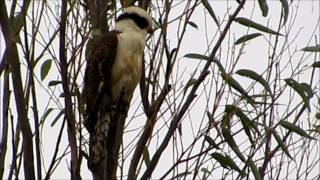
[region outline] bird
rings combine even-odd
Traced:
[[[106,154],[104,149],[109,137],[114,137],[115,130],[113,125],[112,112],[117,106],[120,100],[124,104],[126,113],[133,95],[134,91],[140,80],[142,68],[144,50],[147,36],[152,34],[153,30],[153,22],[151,17],[144,9],[134,6],[132,6],[125,9],[123,13],[116,18],[114,29],[105,33],[93,46],[90,54],[87,60],[84,79],[84,92],[85,110],[84,125],[89,133],[89,157],[88,166],[92,168],[98,165],[104,158]]]

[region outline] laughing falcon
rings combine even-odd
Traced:
[[[146,11],[137,7],[128,7],[116,20],[114,30],[105,33],[102,38],[95,43],[88,59],[85,73],[84,92],[84,100],[86,105],[85,112],[85,126],[90,133],[89,152],[89,164],[96,165],[102,160],[105,154],[103,149],[108,140],[107,138],[114,130],[110,129],[110,124],[112,120],[111,111],[117,104],[120,99],[128,106],[131,100],[134,91],[140,79],[143,61],[142,61],[146,38],[148,34],[152,32],[152,19]]]

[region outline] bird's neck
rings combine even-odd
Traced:
[[[139,28],[133,21],[129,19],[125,19],[120,21],[115,24],[115,30],[120,31],[124,33],[133,33],[138,34],[142,36],[144,37],[142,38],[146,38],[147,34],[148,33],[144,31]]]

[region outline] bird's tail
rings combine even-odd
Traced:
[[[90,137],[89,156],[90,160],[89,161],[89,167],[93,168],[101,163],[104,158],[106,154],[105,150],[106,140],[109,132],[110,126],[111,116],[111,112],[107,111],[103,112],[99,112],[98,114],[96,123],[94,128],[94,132],[90,133]]]

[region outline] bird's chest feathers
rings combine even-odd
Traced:
[[[124,87],[129,93],[133,93],[134,90],[140,80],[142,64],[142,57],[144,46],[144,39],[143,39],[125,34],[118,37],[118,42],[117,53],[115,61],[113,65],[111,83],[114,88],[113,91],[118,92]]]

